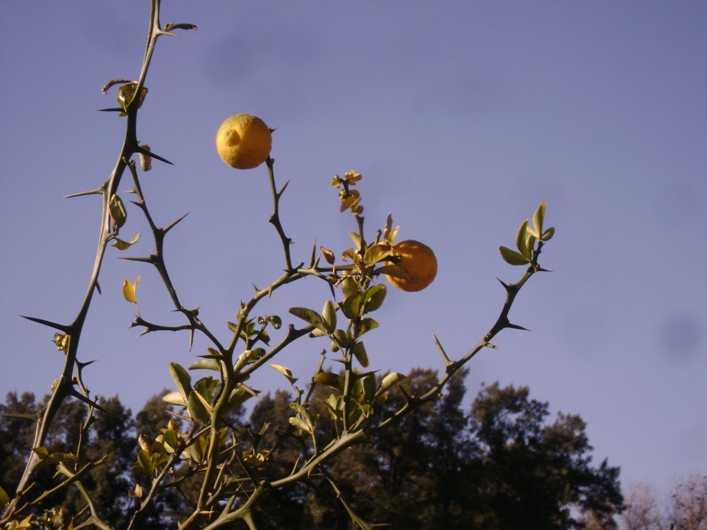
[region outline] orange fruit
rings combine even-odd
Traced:
[[[406,272],[409,278],[403,278],[386,274],[386,278],[390,284],[407,292],[413,292],[422,290],[431,284],[435,277],[437,272],[437,260],[434,253],[431,248],[415,240],[406,240],[394,245],[392,249],[393,255],[399,257],[397,264],[400,267]]]
[[[272,137],[270,128],[258,117],[247,114],[236,114],[226,119],[219,128],[216,137],[216,145],[219,156],[228,165],[237,169],[249,169],[257,167],[267,160],[271,151]]]

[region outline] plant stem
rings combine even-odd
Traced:
[[[152,0],[150,20],[146,49],[136,95],[126,109],[127,121],[125,138],[118,159],[110,176],[100,189],[102,196],[102,207],[100,227],[97,248],[87,290],[77,315],[72,324],[67,327],[66,332],[70,339],[62,372],[55,389],[39,419],[32,444],[33,447],[42,447],[56,415],[64,401],[72,392],[72,377],[77,358],[78,348],[83,327],[91,304],[93,293],[97,289],[98,279],[107,244],[110,238],[110,220],[109,201],[116,192],[126,166],[126,162],[136,152],[138,143],[136,133],[137,113],[140,101],[138,95],[143,85],[154,50],[157,38],[163,33],[159,26],[159,0]],[[17,487],[17,494],[5,512],[4,518],[11,516],[28,483],[30,477],[40,460],[35,452],[31,452],[29,456],[22,476]]]

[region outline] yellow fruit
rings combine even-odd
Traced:
[[[400,257],[397,265],[403,269],[410,278],[402,278],[385,274],[386,278],[390,284],[405,291],[412,292],[423,290],[433,282],[437,272],[437,261],[432,249],[420,242],[413,240],[406,240],[394,245],[392,249],[393,255]]]
[[[247,114],[237,114],[228,118],[221,124],[216,136],[216,145],[219,156],[228,165],[237,169],[249,169],[254,168],[266,161],[270,154],[272,141],[271,131],[268,127],[260,118]]]

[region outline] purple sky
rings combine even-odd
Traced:
[[[260,2],[256,3],[164,1],[162,21],[193,22],[200,28],[159,42],[147,83],[150,91],[140,115],[138,138],[177,166],[156,165],[142,180],[156,219],[164,226],[186,212],[191,214],[167,239],[167,262],[184,304],[201,308],[202,319],[225,340],[239,302],[277,277],[283,265],[277,235],[267,222],[271,205],[265,167],[240,173],[225,166],[214,151],[214,135],[222,120],[237,112],[255,113],[276,129],[273,154],[278,182],[290,181],[280,212],[297,260],[305,260],[314,241],[339,253],[350,245],[353,216],[340,213],[330,178],[353,168],[365,176],[360,185],[369,236],[392,214],[402,239],[417,239],[433,247],[439,260],[439,276],[428,290],[410,294],[392,289],[366,344],[373,369],[406,371],[415,366],[442,368],[430,334],[434,331],[452,357],[461,357],[492,326],[504,296],[495,277],[514,282],[523,271],[502,263],[496,247],[513,244],[516,227],[547,198],[547,222],[558,229],[541,262],[555,273],[536,276],[522,293],[510,317],[533,332],[505,332],[495,341],[502,349],[484,351],[470,364],[469,400],[483,381],[530,386],[532,397],[584,418],[596,460],[621,466],[623,483],[647,479],[662,487],[675,473],[707,469],[707,283],[705,279],[707,212],[707,2]],[[124,120],[95,110],[115,105],[115,91],[103,96],[99,88],[109,79],[138,77],[149,10],[148,1],[0,2],[0,227],[0,397],[13,390],[47,393],[64,360],[51,341],[53,332],[17,317],[23,314],[69,323],[75,317],[87,284],[98,235],[99,198],[61,199],[64,195],[100,186],[114,165],[123,135]],[[96,298],[82,342],[81,360],[98,360],[84,374],[91,393],[119,397],[136,412],[148,397],[171,385],[166,364],[172,360],[187,365],[209,345],[199,338],[190,354],[186,335],[160,334],[135,339],[133,307],[120,296],[123,279],[142,275],[138,296],[142,316],[157,323],[179,323],[153,269],[117,259],[121,254],[111,248],[100,280],[104,295]],[[320,309],[328,294],[322,283],[310,280],[282,291],[261,309],[293,322],[286,309],[294,304]],[[318,361],[323,342],[306,342],[277,358],[305,382]],[[146,255],[152,249],[146,223],[132,206],[123,235],[143,234],[143,241],[125,255]],[[283,377],[268,369],[250,382],[265,391],[287,385]]]

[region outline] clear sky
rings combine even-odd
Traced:
[[[364,175],[360,184],[369,236],[392,214],[402,239],[417,239],[433,247],[440,263],[438,278],[426,291],[410,294],[392,289],[366,344],[373,369],[406,371],[415,366],[442,368],[430,334],[434,331],[452,357],[461,357],[493,325],[504,296],[495,277],[514,282],[523,271],[501,262],[498,245],[512,245],[517,227],[546,198],[548,223],[558,228],[540,263],[554,273],[533,277],[510,316],[532,332],[507,331],[496,339],[500,351],[485,350],[470,364],[469,399],[483,382],[530,386],[533,398],[549,402],[553,410],[583,416],[596,461],[621,466],[623,483],[647,479],[662,487],[675,473],[707,469],[707,244],[707,2],[664,2],[193,2],[164,0],[162,22],[195,22],[199,30],[160,40],[147,82],[150,91],[139,117],[139,139],[176,166],[158,165],[142,179],[155,216],[162,225],[190,213],[167,240],[167,262],[185,306],[201,306],[201,318],[225,340],[239,302],[274,279],[283,267],[278,237],[267,221],[272,207],[265,167],[240,173],[224,165],[215,152],[214,137],[221,120],[237,112],[256,114],[273,127],[276,179],[291,182],[283,198],[281,215],[297,260],[305,260],[314,241],[338,253],[348,247],[353,216],[340,213],[330,177],[354,169]],[[99,198],[62,199],[63,195],[97,187],[107,178],[119,153],[125,121],[96,109],[115,106],[115,92],[102,96],[100,87],[110,79],[138,77],[150,9],[147,0],[83,2],[0,2],[0,333],[0,396],[15,390],[46,394],[64,363],[48,329],[18,318],[22,314],[68,323],[74,319],[87,285],[98,235]],[[199,338],[190,354],[186,334],[158,334],[138,338],[129,325],[135,309],[120,296],[123,279],[142,275],[138,293],[142,316],[153,322],[179,324],[154,271],[142,264],[123,261],[110,249],[100,281],[103,294],[95,299],[78,358],[96,361],[84,374],[93,395],[116,395],[136,412],[150,395],[172,385],[166,365],[172,360],[187,365],[209,345]],[[310,280],[284,290],[262,309],[294,322],[285,310],[294,304],[320,309],[328,293],[321,282]],[[305,382],[318,360],[323,342],[306,342],[277,359]],[[126,254],[143,256],[152,250],[147,228],[138,210],[130,205],[125,237],[141,232],[144,239]],[[287,386],[283,377],[268,369],[250,382],[265,391]]]

